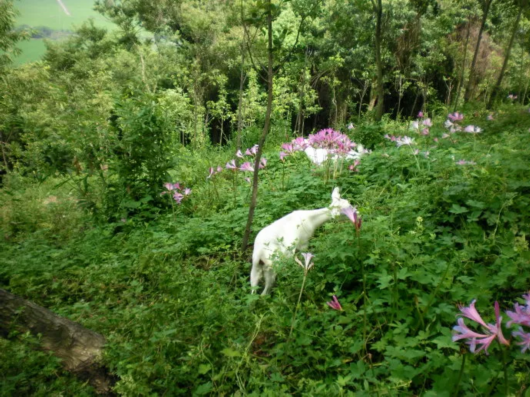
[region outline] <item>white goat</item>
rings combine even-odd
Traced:
[[[283,217],[261,230],[258,234],[255,241],[252,260],[252,268],[250,276],[251,287],[254,293],[264,271],[265,275],[265,287],[261,295],[268,294],[275,280],[276,275],[273,269],[273,255],[277,253],[292,257],[296,250],[307,250],[309,241],[317,228],[327,221],[340,215],[342,210],[353,206],[347,200],[341,199],[338,186],[333,190],[331,206],[325,208],[310,210],[301,210],[295,211]]]

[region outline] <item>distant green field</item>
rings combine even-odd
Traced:
[[[75,25],[78,26],[83,22],[90,18],[94,18],[97,26],[106,27],[110,29],[116,26],[107,19],[93,10],[94,0],[61,0],[72,16],[67,16],[56,0],[18,0],[15,4],[20,13],[17,19],[17,25],[44,26],[58,30],[71,30]]]
[[[42,58],[46,50],[45,45],[43,39],[33,39],[19,43],[18,47],[22,50],[22,54],[15,58],[14,61],[15,65],[20,65],[25,63],[32,62],[36,61]]]
[[[41,26],[45,26],[55,30],[72,30],[90,18],[94,19],[96,25],[111,30],[117,28],[114,24],[104,17],[93,10],[94,0],[61,0],[71,15],[67,15],[56,0],[19,0],[14,3],[20,14],[17,18],[17,26],[24,25],[28,25],[34,27]],[[33,39],[20,43],[18,47],[23,51],[21,55],[14,60],[15,65],[18,65],[39,60],[45,54],[45,46],[42,39]]]

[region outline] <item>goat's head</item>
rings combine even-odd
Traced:
[[[332,218],[335,218],[340,215],[342,210],[344,209],[351,208],[349,207],[354,208],[353,207],[348,200],[344,199],[343,200],[340,196],[339,188],[335,187],[332,194],[332,202],[330,206],[331,214]]]

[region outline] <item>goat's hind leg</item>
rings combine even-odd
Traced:
[[[263,266],[258,262],[259,263],[254,263],[252,267],[250,277],[250,282],[253,295],[255,293],[259,284],[259,282],[262,276],[263,270]]]
[[[268,263],[268,264],[264,266],[265,278],[265,287],[262,293],[262,295],[267,295],[271,289],[275,281],[276,275],[272,267],[272,263]]]

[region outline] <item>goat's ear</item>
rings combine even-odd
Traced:
[[[331,196],[333,201],[341,199],[340,198],[339,188],[335,187],[333,191],[332,196]]]

